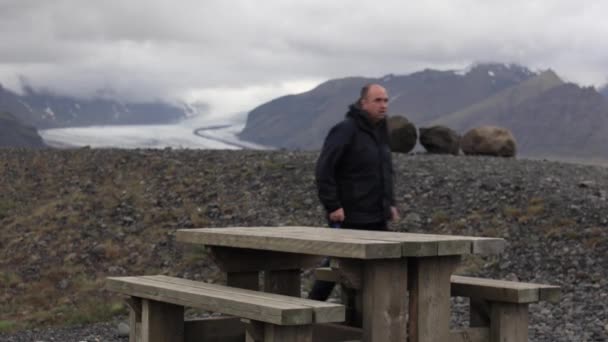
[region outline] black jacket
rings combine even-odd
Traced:
[[[328,213],[340,208],[344,208],[346,221],[352,223],[368,223],[384,221],[390,219],[390,206],[394,205],[393,186],[393,174],[391,153],[388,141],[388,134],[385,119],[374,126],[368,118],[368,114],[356,105],[351,105],[345,119],[332,128],[326,138],[316,166],[316,183],[320,200]]]

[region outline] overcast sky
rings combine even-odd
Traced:
[[[406,74],[426,68],[447,69],[462,69],[475,62],[520,63],[534,70],[551,68],[566,80],[585,85],[601,85],[608,81],[608,0],[509,0],[344,1],[340,0],[184,0],[180,1],[158,0],[0,0],[0,84],[17,91],[24,80],[35,87],[49,89],[57,93],[82,96],[104,93],[137,100],[166,99],[196,100],[209,103],[216,115],[249,110],[260,103],[281,95],[305,91],[328,79],[349,76],[381,77],[386,74]]]

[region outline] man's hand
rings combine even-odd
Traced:
[[[329,220],[333,222],[343,222],[345,218],[345,216],[343,208],[340,208],[330,213],[329,214]]]
[[[391,206],[390,211],[391,209],[391,221],[393,221],[394,222],[399,220],[400,218],[399,212],[395,206]]]

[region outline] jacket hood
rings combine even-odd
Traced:
[[[369,114],[364,110],[356,103],[349,105],[349,110],[346,114],[346,117],[354,119],[357,123],[359,125],[362,127],[373,131],[375,127],[382,126],[386,124],[386,119],[380,120],[376,126],[371,122],[369,118]]]

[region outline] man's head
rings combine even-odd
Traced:
[[[377,84],[368,84],[362,88],[360,98],[358,102],[361,108],[368,113],[370,120],[375,123],[385,118],[388,107],[388,97],[387,92],[385,88]]]

